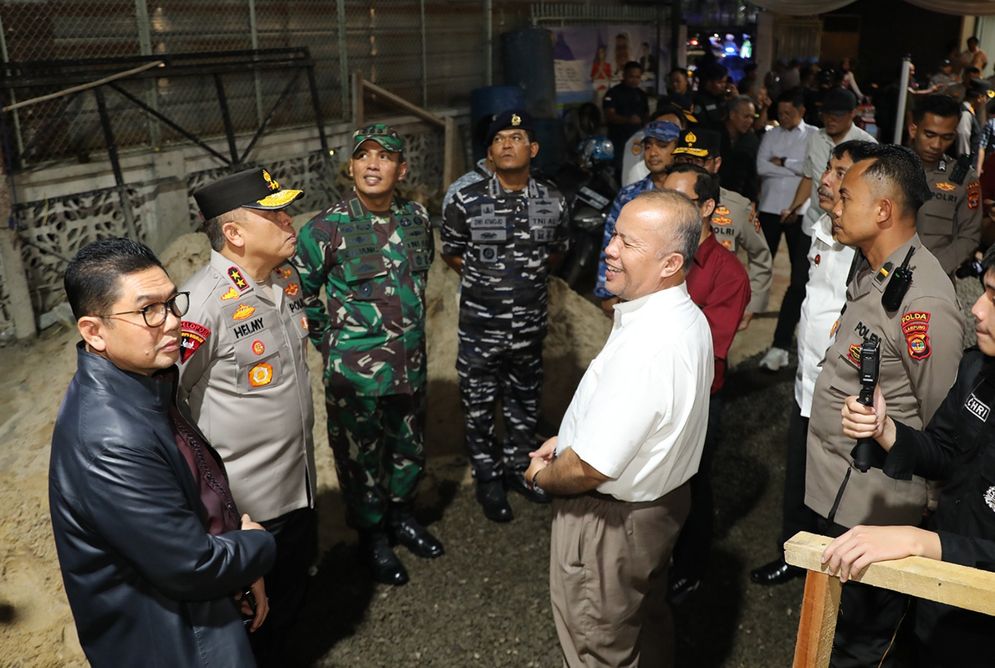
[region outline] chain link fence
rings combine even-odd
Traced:
[[[474,0],[212,0],[97,0],[66,2],[27,0],[0,0],[0,55],[9,63],[302,47],[307,47],[313,60],[322,115],[326,121],[348,120],[350,108],[349,75],[355,71],[406,99],[428,108],[466,106],[471,89],[489,83],[487,29],[508,30],[508,17],[519,27],[527,22],[529,4],[520,0],[487,3]],[[60,98],[11,113],[10,133],[22,167],[54,161],[87,161],[104,144],[93,94]],[[232,124],[238,132],[253,132],[272,111],[269,129],[308,124],[313,113],[306,82],[297,81],[290,99],[274,108],[288,82],[280,73],[248,72],[224,77]],[[128,80],[121,87],[196,136],[222,135],[215,83],[209,76]],[[161,148],[186,140],[174,130],[153,119],[118,94],[107,97],[119,146]],[[27,78],[9,91],[7,103],[56,92],[58,85],[32,86]]]

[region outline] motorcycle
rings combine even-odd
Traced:
[[[569,233],[569,249],[557,273],[572,289],[585,288],[588,280],[594,285],[604,232],[604,224],[619,188],[614,172],[614,151],[612,143],[605,136],[593,136],[583,140],[578,148],[577,162],[566,162],[552,179],[567,201],[570,210]]]

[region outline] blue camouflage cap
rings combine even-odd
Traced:
[[[644,131],[644,140],[648,138],[652,138],[665,143],[668,143],[677,139],[680,135],[681,129],[677,124],[669,121],[652,121],[645,126]]]

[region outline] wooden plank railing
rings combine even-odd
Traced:
[[[995,573],[921,557],[907,557],[902,559],[873,563],[854,581],[990,615],[995,615]],[[785,543],[785,559],[788,564],[808,570],[797,636],[793,668],[822,668],[829,665],[841,589],[839,578],[827,574],[822,563],[822,553],[832,539],[827,537],[800,531]]]

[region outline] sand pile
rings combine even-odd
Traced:
[[[0,663],[5,666],[69,666],[85,664],[62,587],[48,513],[47,473],[51,432],[62,396],[75,370],[75,332],[52,327],[37,340],[0,349],[0,365],[7,378],[0,396],[0,543],[5,547],[0,559]],[[439,260],[431,269],[428,292],[428,329],[429,378],[426,441],[430,469],[444,465],[466,479],[462,437],[462,420],[455,369],[458,305],[458,277]],[[558,422],[584,369],[606,339],[611,324],[595,307],[554,278],[550,291],[550,326],[544,353],[546,379],[542,411],[548,420]],[[174,241],[160,256],[174,281],[180,285],[209,259],[209,244],[202,234],[187,234]],[[315,432],[319,484],[323,491],[337,486],[327,442],[319,356],[311,349],[312,388],[315,399]],[[321,536],[324,544],[353,539],[343,528],[340,511],[322,506]],[[429,474],[425,485],[432,485],[434,476]]]

